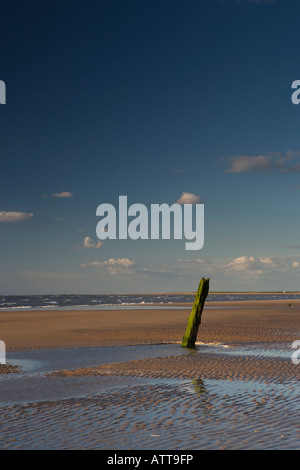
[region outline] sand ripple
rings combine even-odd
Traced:
[[[273,382],[280,383],[284,383],[291,380],[300,380],[300,368],[293,364],[291,359],[236,356],[232,355],[227,357],[225,354],[195,353],[191,352],[190,354],[185,354],[178,356],[173,356],[151,359],[136,360],[111,364],[106,364],[96,367],[78,369],[66,371],[58,371],[53,373],[54,375],[67,376],[121,375],[125,376],[174,378],[183,379],[192,379],[199,378],[203,379],[255,381],[269,383]]]
[[[299,423],[298,419],[299,401],[293,404],[289,397],[296,401],[297,391],[295,384],[290,386],[252,384],[246,388],[238,381],[193,380],[159,381],[143,385],[139,384],[120,390],[86,398],[66,400],[59,402],[45,402],[1,409],[1,448],[52,449],[177,449],[299,449]]]

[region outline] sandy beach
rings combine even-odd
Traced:
[[[165,342],[180,341],[184,333],[192,304],[178,304],[181,309],[148,308],[119,310],[72,310],[4,311],[0,312],[1,338],[6,344],[7,350],[100,346],[114,345],[149,344]],[[202,341],[214,341],[235,342],[287,340],[292,341],[292,337],[288,338],[286,336],[292,325],[296,326],[299,320],[300,300],[282,300],[245,301],[207,302],[198,335]]]
[[[7,348],[7,366],[0,366],[2,372],[0,397],[2,448],[52,448],[143,449],[299,449],[299,388],[300,366],[292,362],[292,342],[300,338],[300,300],[277,300],[279,301],[208,302],[204,310],[195,349],[182,348],[180,344],[192,305],[175,304],[177,308],[152,308],[113,310],[0,311],[1,337]]]

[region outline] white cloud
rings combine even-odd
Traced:
[[[130,260],[126,258],[116,259],[110,258],[110,259],[106,261],[105,260],[103,264],[107,267],[111,274],[114,274],[118,272],[128,271],[131,266],[132,268],[135,264],[135,262]]]
[[[134,261],[132,261],[126,258],[122,258],[116,259],[111,258],[106,261],[103,262],[103,264],[112,266],[121,265],[125,267],[133,266],[135,264]]]
[[[84,239],[83,243],[83,247],[88,249],[92,248],[96,248],[96,249],[100,248],[103,244],[103,242],[99,240],[97,243],[92,243],[91,238],[88,236],[87,235]]]
[[[53,192],[52,197],[61,198],[70,198],[74,196],[75,195],[71,192],[67,191],[64,191],[60,193],[54,193]]]
[[[16,212],[0,211],[0,222],[11,223],[20,222],[30,220],[33,216],[35,214],[31,213],[21,212]]]
[[[277,172],[286,173],[293,173],[300,172],[300,162],[298,161],[294,162],[294,164],[290,164],[291,160],[299,159],[300,154],[299,152],[287,151],[284,156],[280,153],[273,153],[265,155],[250,156],[242,155],[223,159],[229,163],[229,167],[224,171],[227,173],[258,172],[263,173],[273,173]]]
[[[95,261],[81,264],[80,266],[83,268],[91,266],[94,267],[103,267],[107,268],[111,275],[112,274],[113,274],[125,272],[129,272],[129,268],[132,268],[135,264],[135,262],[129,259],[125,258],[119,258],[117,259],[111,258],[107,260],[102,262],[98,261]]]
[[[273,264],[273,260],[272,262],[271,258],[267,257],[260,257],[259,259],[261,263],[266,264]]]
[[[239,173],[251,171],[262,171],[269,170],[272,165],[271,161],[271,157],[261,155],[257,156],[246,156],[242,155],[239,156],[228,158],[228,160],[230,163],[230,167],[225,171],[228,173]]]
[[[239,270],[243,270],[247,268],[251,263],[255,261],[255,260],[252,256],[246,257],[248,256],[242,256],[236,258],[230,262],[229,261],[228,266],[233,268],[234,269]]]
[[[260,257],[256,258],[252,256],[240,256],[231,261],[224,266],[225,271],[229,269],[231,272],[235,272],[239,274],[252,275],[278,275],[282,276],[287,274],[291,272],[291,268],[298,268],[300,265],[299,257],[294,258],[288,257]],[[219,269],[222,269],[221,265]]]
[[[185,192],[183,192],[179,199],[177,201],[178,204],[197,204],[201,202],[201,200],[200,196],[193,193]]]
[[[269,269],[269,268],[274,266],[274,261],[267,257],[263,257],[255,258],[251,256],[242,256],[236,258],[227,264],[227,267],[237,272],[249,272],[253,274],[258,275],[262,274],[264,271]]]

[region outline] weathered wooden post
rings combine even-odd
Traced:
[[[202,278],[200,281],[197,293],[196,293],[194,302],[193,306],[188,322],[187,328],[181,344],[183,347],[194,348],[197,336],[199,326],[201,322],[201,317],[204,306],[205,301],[209,291],[209,284],[210,278],[206,279]]]

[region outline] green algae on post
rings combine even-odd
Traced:
[[[187,328],[181,344],[183,347],[194,348],[197,336],[199,326],[201,322],[201,317],[204,306],[205,301],[209,291],[209,284],[210,278],[206,279],[202,278],[200,281],[197,293],[196,293],[192,311],[189,318]]]

